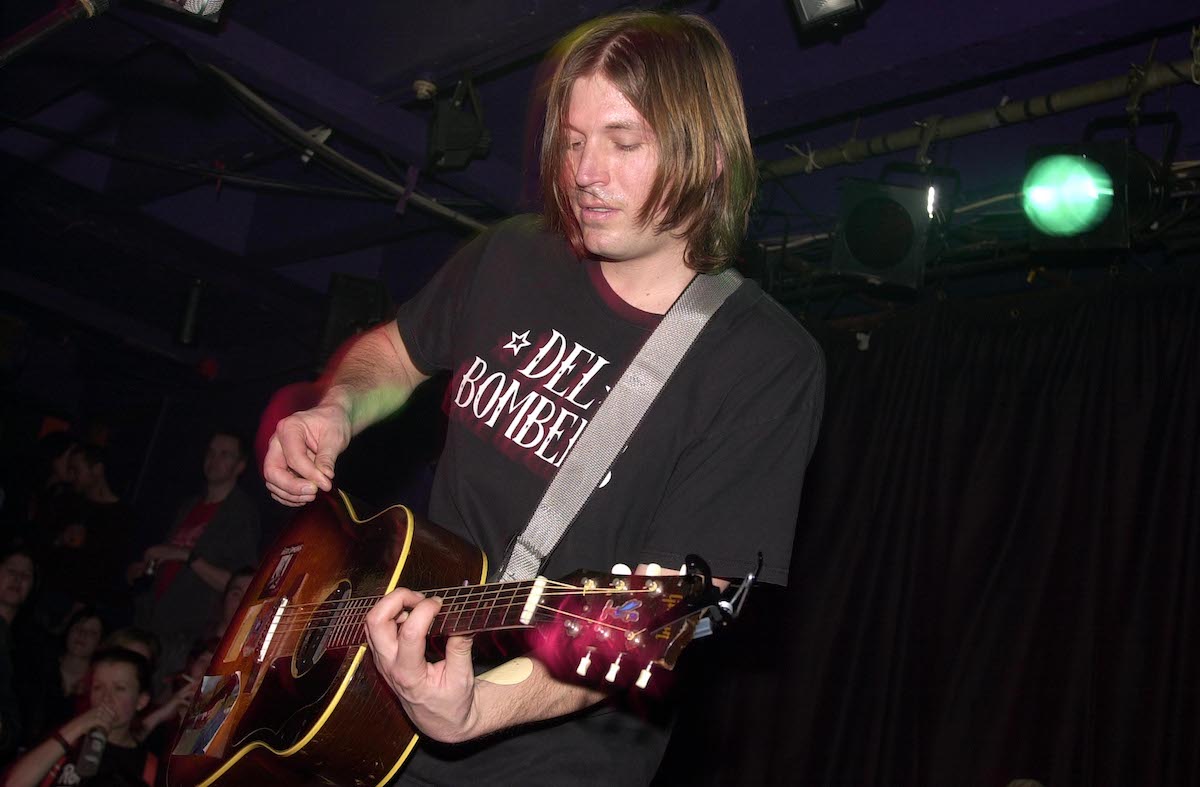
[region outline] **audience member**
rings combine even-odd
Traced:
[[[35,576],[35,563],[32,553],[24,547],[11,547],[0,556],[0,760],[6,759],[16,748],[21,739],[22,728],[19,707],[14,688],[14,639],[12,626],[32,589]]]
[[[162,758],[169,754],[169,748],[179,730],[183,718],[199,688],[219,644],[219,639],[209,638],[197,642],[188,655],[185,670],[170,677],[167,686],[167,694],[161,698],[161,704],[145,714],[134,731],[140,741],[144,741],[149,750]]]
[[[5,489],[4,521],[9,541],[21,540],[37,548],[48,544],[67,517],[78,508],[78,496],[74,491],[70,482],[70,457],[77,444],[73,436],[63,430],[46,434],[38,440],[31,457],[11,458],[16,462]]]
[[[189,649],[211,623],[221,597],[235,569],[255,562],[259,537],[259,513],[251,497],[237,486],[238,479],[246,467],[247,446],[239,436],[222,429],[211,436],[203,464],[205,490],[203,495],[188,499],[183,505],[166,541],[146,549],[142,559],[129,567],[127,577],[132,578],[154,567],[154,587],[138,600],[138,622],[156,633],[163,647],[157,675],[165,675],[182,669]]]
[[[89,694],[91,707],[66,723],[15,763],[8,777],[7,787],[34,787],[40,783],[54,785],[86,785],[90,783],[155,785],[158,760],[139,743],[131,730],[137,714],[149,703],[149,664],[141,655],[121,648],[99,651],[94,658]],[[91,778],[79,772],[80,754],[91,730],[102,730],[107,740]]]
[[[70,454],[69,466],[73,488],[83,499],[80,516],[66,521],[55,536],[43,560],[46,592],[41,605],[43,622],[51,631],[59,631],[68,616],[79,607],[95,603],[109,619],[126,622],[132,613],[129,592],[124,583],[121,569],[128,557],[128,543],[137,529],[135,512],[113,491],[108,478],[104,450],[94,445],[82,445]]]
[[[56,728],[85,708],[91,659],[98,649],[104,630],[103,620],[95,608],[85,607],[72,615],[62,636],[56,639],[52,647],[34,647],[19,657],[20,681],[17,691],[20,702],[24,729],[23,741],[26,746],[34,745]]]
[[[149,630],[136,626],[125,626],[112,632],[101,642],[100,650],[109,650],[115,648],[120,648],[132,651],[140,655],[148,661],[152,671],[156,668],[161,654],[161,645],[156,635]],[[152,697],[155,693],[152,687],[151,691]]]

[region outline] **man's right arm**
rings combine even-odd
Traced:
[[[314,500],[318,489],[328,491],[332,488],[335,461],[353,436],[394,412],[406,401],[416,386],[428,378],[414,364],[394,322],[390,321],[357,338],[337,363],[319,403],[313,408],[296,413],[281,420],[269,442],[263,468],[266,485],[274,498],[285,505],[299,506]]]

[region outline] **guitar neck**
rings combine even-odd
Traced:
[[[430,632],[431,636],[467,635],[499,630],[530,627],[554,614],[554,610],[544,608],[541,604],[549,588],[552,595],[557,584],[540,577],[536,579],[425,590],[425,595],[441,597],[443,604],[433,621]],[[298,626],[309,631],[328,631],[328,646],[366,645],[365,617],[380,597],[365,596],[333,600],[290,608],[281,615],[293,627]]]
[[[545,578],[539,577],[531,580],[513,581],[444,589],[432,593],[443,599],[443,606],[434,619],[430,634],[437,636],[463,635],[529,626],[538,620],[542,601],[550,584]]]

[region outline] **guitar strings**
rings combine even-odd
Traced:
[[[537,610],[542,616],[535,615],[536,623],[545,623],[563,617],[581,620],[621,634],[636,634],[644,632],[644,628],[632,632],[617,625],[591,619],[586,616],[539,604]],[[301,631],[317,631],[342,628],[345,629],[330,636],[330,640],[336,640],[347,634],[356,634],[365,639],[365,614],[362,618],[343,621],[335,625],[311,626],[297,626],[277,629],[277,634]],[[444,622],[453,612],[440,611],[434,617],[430,634],[445,635]],[[496,626],[487,626],[485,620],[485,626],[479,629],[465,628],[461,633],[479,632],[496,629]],[[439,632],[432,631],[440,617],[443,621],[443,630]],[[528,628],[526,624],[514,623],[502,628]],[[347,644],[364,644],[352,636]]]
[[[437,595],[442,591],[443,608],[461,606],[475,601],[496,603],[507,594],[514,602],[521,594],[523,589],[514,588],[510,589],[476,590],[477,586],[472,586],[472,592],[461,593],[462,587],[423,591],[427,594]],[[280,618],[291,618],[302,615],[338,615],[345,606],[369,602],[373,605],[384,596],[372,595],[286,606]],[[555,589],[547,588],[541,595],[544,599],[571,596],[583,596],[640,595],[662,593],[661,589],[646,588],[630,589],[602,588],[586,589],[568,585],[561,585]],[[530,594],[524,594],[523,599]]]
[[[474,592],[497,592],[507,589],[517,589],[523,587],[532,587],[536,580],[517,580],[519,581],[489,583],[473,585],[462,585],[440,588],[417,590],[426,595],[441,595],[453,593],[467,589]],[[292,606],[292,610],[328,604],[336,604],[339,600],[328,600]],[[576,587],[566,583],[548,580],[546,587],[571,588]],[[356,598],[379,600],[386,594],[371,596],[360,596]]]
[[[279,632],[292,632],[297,630],[335,628],[344,625],[355,625],[364,620],[376,600],[372,597],[363,597],[349,601],[340,609],[290,614],[287,609],[280,617]],[[523,609],[528,597],[518,598],[514,593],[507,599],[500,597],[483,600],[482,605],[472,605],[464,601],[450,600],[435,614],[434,620],[447,619],[452,615],[458,615],[460,620],[469,614],[472,620],[482,615],[486,622],[498,613],[502,622],[513,610]],[[642,595],[656,591],[641,589],[632,591],[578,592],[559,592],[543,594],[543,598],[592,595],[606,596],[620,593],[624,595]],[[560,610],[565,615],[572,614]]]
[[[355,625],[364,620],[369,610],[363,602],[368,601],[375,602],[369,597],[362,597],[357,604],[350,603],[342,609],[311,613],[304,613],[289,615],[285,612],[281,617],[281,622],[287,618],[287,624],[279,627],[278,632],[291,632],[296,630],[334,628],[343,625]],[[515,609],[524,609],[525,599],[518,600],[514,598],[509,600],[493,599],[493,603],[485,607],[452,602],[447,604],[435,614],[434,621],[447,619],[452,615],[457,615],[460,619],[469,614],[473,619],[482,614],[486,621],[499,612],[501,619]],[[652,591],[638,590],[631,593],[645,594]],[[564,593],[557,593],[553,596],[573,595]],[[568,615],[573,614],[560,610],[561,614]]]
[[[356,628],[364,624],[369,608],[358,606],[342,611],[324,613],[324,621],[317,616],[323,613],[315,613],[303,620],[293,617],[286,626],[280,626],[275,633],[293,633],[299,631],[317,631],[342,628]],[[464,616],[470,615],[470,623],[464,631],[472,630],[477,617],[483,612],[483,625],[480,631],[498,627],[488,623],[499,609],[502,627],[525,627],[520,622],[505,624],[507,615],[515,609],[523,609],[525,601],[518,603],[508,603],[502,606],[494,604],[485,610],[477,607],[473,609],[464,604],[444,607],[436,613],[431,624],[431,631],[441,620],[441,631],[434,633],[445,634],[445,622],[453,615],[457,615],[460,625]],[[552,620],[555,616],[572,618],[594,623],[615,630],[626,631],[618,626],[593,620],[585,615],[570,612],[538,603],[535,609],[550,613]],[[639,590],[631,592],[646,593],[651,591]],[[359,601],[367,600],[371,597],[362,597]]]

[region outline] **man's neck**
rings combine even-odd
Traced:
[[[0,619],[2,619],[8,623],[11,624],[15,618],[17,610],[15,607],[5,604],[0,604]]]
[[[679,260],[601,262],[601,270],[608,284],[619,297],[630,305],[640,310],[656,314],[665,314],[695,276],[695,271],[689,269]]]
[[[209,483],[206,488],[205,503],[216,503],[223,502],[228,496],[236,485],[236,478],[227,482],[213,483]]]

